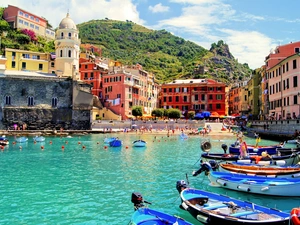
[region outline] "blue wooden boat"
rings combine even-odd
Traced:
[[[36,142],[44,142],[45,141],[45,137],[43,136],[37,136],[33,138],[33,141]]]
[[[0,137],[0,146],[5,146],[9,144],[9,143],[8,139],[4,137]]]
[[[279,145],[263,146],[247,145],[247,152],[251,154],[251,153],[255,153],[259,155],[260,155],[264,152],[266,152],[271,155],[277,154],[278,153],[277,149],[279,149],[283,147],[285,145]],[[236,155],[240,154],[240,147],[239,145],[231,144],[233,145],[229,146],[229,153],[232,154],[236,154]]]
[[[122,146],[122,141],[116,138],[117,139],[115,139],[110,142],[109,141],[109,146],[112,147],[118,147]]]
[[[142,140],[136,140],[132,142],[133,146],[136,147],[145,147],[147,143],[146,141]]]
[[[228,196],[191,188],[187,188],[185,181],[177,181],[176,187],[182,200],[181,207],[189,212],[197,220],[204,224],[217,225],[217,224],[224,225],[241,225],[239,224],[248,225],[286,225],[290,224],[290,214],[279,210],[258,205],[251,202],[235,199]]]
[[[131,194],[133,195],[131,200],[133,204],[134,203],[135,212],[133,214],[131,218],[130,225],[164,225],[168,224],[179,225],[192,225],[192,223],[190,223],[179,217],[167,214],[163,212],[145,207],[144,203],[146,203],[151,204],[151,203],[144,201],[142,196],[139,192],[135,192]]]
[[[23,136],[21,137],[16,138],[16,142],[20,143],[24,143],[28,141],[28,138]]]
[[[108,144],[112,141],[116,139],[115,137],[108,137],[104,139],[104,143],[107,144]]]
[[[300,178],[279,178],[263,177],[248,175],[232,173],[224,172],[211,171],[208,176],[212,186],[222,187],[233,190],[252,193],[265,195],[288,196],[300,196]]]

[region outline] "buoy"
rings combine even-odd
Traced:
[[[36,141],[34,141],[34,144],[36,144]]]
[[[44,146],[41,146],[41,149],[44,149]]]
[[[17,142],[13,142],[13,145],[17,144],[15,143]]]
[[[4,146],[1,146],[2,151],[4,148]]]
[[[48,143],[52,144],[52,141],[51,141]]]
[[[107,146],[104,146],[104,149],[107,149]]]
[[[99,144],[99,142],[96,143]]]
[[[66,147],[63,146],[60,148],[64,149]]]
[[[79,145],[82,143],[79,141],[78,144]]]
[[[126,146],[126,149],[128,149],[128,146]]]
[[[85,149],[86,148],[83,144],[82,148]]]
[[[68,144],[68,141],[65,141],[66,144]]]

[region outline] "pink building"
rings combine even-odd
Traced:
[[[7,5],[9,6],[4,10],[3,14],[3,18],[7,21],[12,28],[19,29],[28,29],[34,31],[37,35],[45,37],[49,39],[55,39],[55,31],[47,27],[47,20],[39,16],[33,14],[27,11],[11,5]]]
[[[153,109],[156,108],[156,100],[157,96],[158,84],[153,81],[153,75],[149,76],[148,72],[144,71],[140,65],[129,67],[122,67],[121,65],[117,66],[111,67],[110,66],[108,74],[102,74],[102,90],[100,94],[103,105],[111,110],[116,114],[119,115],[124,119],[132,118],[132,106],[141,106],[143,109],[143,115],[150,114]]]
[[[273,53],[266,57],[267,91],[268,91],[269,99],[268,108],[269,106],[269,117],[272,119],[287,119],[296,118],[300,113],[300,47],[300,42],[297,42],[277,47]]]

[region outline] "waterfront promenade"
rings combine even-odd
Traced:
[[[197,121],[193,120],[181,120],[177,121],[167,120],[151,121],[153,120],[145,121],[102,121],[94,121],[91,125],[91,130],[18,130],[0,130],[0,135],[10,135],[14,136],[19,135],[33,136],[38,135],[43,135],[47,136],[54,135],[64,135],[98,133],[111,133],[129,131],[129,133],[136,133],[135,131],[145,130],[145,132],[151,130],[151,133],[162,134],[167,134],[168,130],[171,131],[175,129],[176,133],[182,130],[186,133],[189,133],[195,131],[199,128],[209,125],[213,128],[209,135],[229,135],[229,131],[221,131],[222,126],[222,122],[218,122],[201,120]],[[283,141],[292,139],[295,131],[296,130],[300,131],[300,120],[288,120],[272,121],[269,120],[265,121],[249,121],[252,126],[247,128],[247,135],[251,136],[255,133],[258,133],[263,138]]]

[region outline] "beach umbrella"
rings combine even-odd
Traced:
[[[208,111],[203,111],[202,114],[205,118],[210,117],[211,113]]]
[[[195,120],[199,119],[203,119],[204,117],[205,116],[201,113],[197,113],[194,117],[194,119],[197,119]]]

